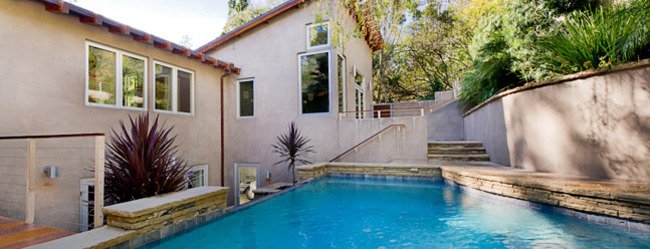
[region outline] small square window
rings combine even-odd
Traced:
[[[195,166],[189,169],[186,174],[188,182],[188,188],[194,188],[198,187],[207,186],[208,184],[208,166],[206,165],[198,165],[200,166]]]
[[[329,45],[330,36],[329,33],[329,27],[328,23],[324,23],[320,24],[313,24],[308,26],[308,44],[310,48],[312,47],[325,46]]]

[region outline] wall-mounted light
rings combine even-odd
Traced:
[[[48,165],[44,167],[44,171],[47,177],[53,179],[58,177],[59,175],[59,170],[57,166],[54,166]]]

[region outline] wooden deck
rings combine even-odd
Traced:
[[[74,234],[73,233],[53,228],[36,225],[28,224],[24,222],[6,218],[4,217],[0,217],[0,249],[6,249],[21,248],[42,243],[53,240]]]

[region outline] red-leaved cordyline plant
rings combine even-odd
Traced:
[[[308,145],[310,139],[303,137],[293,121],[291,123],[288,132],[277,137],[276,144],[273,145],[273,152],[280,155],[281,160],[275,163],[274,165],[282,164],[289,162],[288,166],[288,170],[292,172],[293,185],[296,182],[295,171],[296,162],[303,164],[309,164],[310,162],[303,157],[310,153],[315,153],[313,146]]]
[[[120,121],[120,132],[112,130],[111,139],[107,146],[105,169],[105,196],[107,203],[115,204],[182,190],[186,187],[186,174],[188,170],[187,161],[177,156],[178,148],[175,144],[176,135],[171,135],[172,128],[159,123],[158,115],[150,128],[148,114],[142,114],[134,119],[129,117],[131,126],[129,130],[123,121]]]

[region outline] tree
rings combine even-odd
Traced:
[[[281,0],[269,0],[262,4],[250,5],[249,6],[248,1],[244,0],[229,0],[229,12],[228,19],[224,27],[223,32],[224,34],[233,30],[238,27],[259,16],[267,12],[275,7],[279,5],[284,2]],[[232,8],[231,3],[235,3]],[[247,2],[244,4],[238,2]]]
[[[247,8],[249,5],[249,1],[247,0],[229,0],[228,3],[229,10],[228,14],[231,15],[231,14],[236,12],[240,12]]]
[[[276,137],[277,141],[273,146],[273,152],[280,156],[281,160],[275,163],[274,165],[284,164],[288,162],[287,168],[292,174],[292,184],[296,183],[295,169],[296,163],[305,164],[312,163],[304,158],[311,153],[315,153],[313,146],[309,145],[310,139],[304,138],[294,122],[290,123],[288,132],[286,134],[282,134]]]
[[[192,47],[192,37],[187,34],[184,34],[178,44],[188,48]]]

